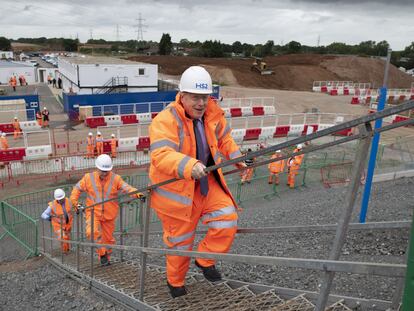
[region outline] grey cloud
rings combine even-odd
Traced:
[[[312,3],[327,4],[344,5],[367,4],[378,5],[397,6],[401,5],[408,6],[414,6],[414,1],[412,0],[395,0],[391,1],[387,0],[349,0],[345,1],[341,0],[291,0],[293,4],[294,3]],[[403,7],[400,9],[404,9]]]

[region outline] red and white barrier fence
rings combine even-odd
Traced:
[[[387,89],[387,95],[386,99],[387,103],[397,103],[403,101],[410,100],[414,100],[414,89]],[[361,92],[352,97],[351,104],[364,104],[368,105],[372,103],[376,103],[379,102],[380,94],[380,89],[370,89],[363,92]]]

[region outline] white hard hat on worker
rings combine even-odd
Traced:
[[[63,190],[59,188],[54,191],[54,196],[55,200],[59,200],[58,201],[63,199],[65,198],[65,194],[64,190]]]
[[[101,171],[111,171],[113,167],[112,159],[107,154],[103,154],[99,156],[98,156],[95,162],[96,167]]]
[[[203,116],[207,106],[209,96],[212,92],[212,80],[210,75],[207,70],[200,66],[192,66],[185,70],[181,77],[180,81],[179,88],[181,95],[181,101],[185,110],[189,116],[193,119],[199,119]]]

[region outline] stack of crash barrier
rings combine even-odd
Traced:
[[[362,90],[354,95],[351,100],[351,104],[362,104],[369,105],[373,103],[379,103],[380,91],[379,89],[368,89],[366,90]],[[387,95],[386,100],[388,104],[397,104],[403,101],[410,100],[414,99],[414,89],[387,89]]]

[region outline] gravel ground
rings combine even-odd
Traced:
[[[123,310],[95,294],[88,289],[64,276],[42,260],[37,258],[22,262],[4,263],[0,265],[0,309],[10,310]],[[239,223],[239,227],[256,227],[290,225],[335,223],[341,208],[344,204],[345,188],[336,188],[326,189],[318,184],[289,191],[282,191],[279,198],[275,198],[271,201],[258,199],[244,204]],[[284,233],[260,235],[256,234],[238,235],[232,248],[232,253],[311,258],[327,258],[334,233],[313,232],[311,233]],[[377,262],[404,263],[409,231],[401,230],[351,232],[348,238],[340,259]],[[314,290],[318,288],[320,273],[313,271],[257,265],[252,266],[222,262],[217,265],[227,278],[293,288]],[[367,221],[411,220],[414,204],[414,178],[374,184]],[[333,293],[344,295],[390,300],[395,287],[395,280],[378,277],[367,277],[356,275],[337,274],[334,281]],[[4,238],[1,245],[0,260],[13,260],[19,252],[12,252],[12,242],[4,247]],[[150,246],[162,246],[160,236],[151,236]],[[164,259],[150,256],[149,263],[164,265]],[[137,238],[131,235],[127,239],[127,244],[137,244]],[[357,221],[359,210],[359,200],[352,221]],[[132,253],[125,253],[126,257],[133,257]],[[160,226],[155,224],[153,230]],[[6,248],[11,255],[4,251]]]

